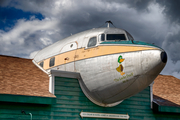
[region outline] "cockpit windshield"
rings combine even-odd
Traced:
[[[125,34],[107,34],[107,38],[105,39],[110,40],[126,40]]]

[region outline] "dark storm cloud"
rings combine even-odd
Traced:
[[[3,7],[8,6],[11,1],[12,0],[0,0],[0,6]]]
[[[160,6],[164,7],[163,13],[166,17],[167,21],[168,19],[169,25],[169,30],[166,36],[165,37],[165,41],[163,42],[163,46],[167,51],[170,58],[173,62],[174,63],[175,63],[180,60],[180,52],[179,54],[180,48],[180,28],[179,30],[180,22],[180,9],[179,4],[180,6],[180,1],[178,0],[156,0],[156,1]],[[180,71],[180,68],[179,69]]]
[[[180,52],[179,54],[180,48],[180,31],[177,33],[169,33],[166,38],[164,42],[163,43],[163,47],[167,50],[168,54],[171,58],[171,60],[175,63],[180,60]],[[179,69],[180,71],[180,68]]]
[[[59,27],[63,29],[63,33],[64,37],[66,37],[70,35],[70,31],[72,34],[76,33],[89,29],[96,28],[104,24],[107,20],[111,20],[114,24],[116,27],[125,29],[134,35],[136,40],[144,41],[148,41],[151,43],[156,43],[157,45],[161,45],[159,41],[149,36],[148,34],[153,34],[152,28],[147,26],[150,23],[143,23],[141,19],[143,19],[143,16],[139,17],[137,13],[132,11],[137,11],[132,9],[128,11],[128,10],[122,8],[118,8],[114,6],[118,4],[121,7],[122,3],[123,4],[127,5],[123,2],[117,1],[102,1],[101,5],[105,7],[103,8],[99,8],[94,6],[88,5],[82,4],[84,3],[79,4],[79,8],[72,11],[70,9],[67,14],[61,18],[61,21]],[[136,5],[140,3],[138,2],[134,2],[134,6],[132,7],[139,6],[138,10],[143,9],[142,5],[147,6],[150,2],[145,3],[144,1],[141,5]],[[130,1],[125,2],[127,3],[130,4]],[[111,6],[110,10],[107,6]],[[107,25],[102,26],[106,28]]]
[[[144,11],[148,12],[148,8],[149,4],[154,3],[158,4],[162,7],[164,8],[162,12],[165,16],[165,19],[169,21],[167,21],[167,27],[168,25],[169,29],[167,32],[166,36],[164,36],[164,40],[166,40],[162,43],[164,44],[162,47],[167,50],[168,54],[170,58],[173,62],[176,62],[180,60],[180,53],[179,55],[180,47],[179,49],[180,43],[180,30],[178,29],[173,29],[172,31],[172,26],[180,25],[180,9],[179,4],[180,6],[180,1],[176,0],[177,1],[173,0],[138,0],[127,0],[122,2],[127,3],[129,7],[138,10],[138,12],[142,12]],[[158,39],[153,39],[155,40],[148,40],[149,42],[151,41],[154,43],[158,43],[156,44],[160,46],[161,42],[158,41]],[[145,39],[149,37],[146,36],[140,35],[138,35]],[[119,3],[121,2],[117,0],[116,2]],[[145,30],[143,33],[143,35],[145,31],[146,32]],[[152,39],[151,35],[150,38]],[[145,28],[148,29],[148,27]],[[173,33],[176,32],[176,34]],[[138,32],[140,32],[139,30]],[[148,30],[147,32],[149,32]],[[147,33],[146,35],[148,35]]]
[[[44,1],[42,2],[34,0],[30,0],[32,1],[16,1],[16,4],[11,3],[10,2],[8,6],[12,6],[16,8],[21,9],[25,11],[39,12],[45,16],[45,18],[52,18],[58,20],[58,22],[57,27],[52,29],[60,29],[59,34],[53,34],[53,36],[48,37],[54,42],[63,38],[82,31],[98,27],[105,23],[105,21],[110,20],[113,22],[116,27],[121,28],[122,28],[128,31],[133,35],[136,40],[150,42],[150,43],[154,43],[157,45],[161,45],[161,41],[156,40],[159,38],[153,38],[155,32],[151,26],[147,26],[154,23],[149,23],[148,21],[144,20],[146,16],[144,17],[143,15],[144,9],[147,9],[148,5],[152,2],[150,1],[141,1],[137,0],[131,1],[130,0],[124,1],[123,0],[119,1],[93,1],[93,0],[87,4],[87,1],[81,1],[79,0],[78,2],[70,1]],[[26,39],[31,38],[33,38],[31,36],[38,36],[39,32],[31,33],[34,34],[24,39],[26,45]],[[145,13],[152,11],[150,10],[148,11],[146,10]],[[37,44],[34,46],[38,45],[40,46],[43,44]],[[39,47],[33,47],[36,49]],[[42,37],[41,33],[40,36]],[[103,26],[106,27],[106,25]],[[140,12],[142,13],[137,13]]]
[[[163,12],[164,12],[164,14],[168,17],[166,18],[170,20],[170,22],[176,22],[180,24],[180,11],[179,13],[180,9],[180,6],[179,8],[180,2],[179,0],[156,0],[157,2],[158,3],[165,8]]]
[[[118,4],[126,4],[129,6],[127,7],[133,8],[139,11],[142,11],[147,10],[148,12],[147,6],[148,8],[149,4],[153,2],[155,0],[106,0],[106,2],[114,3],[112,2],[114,2]]]
[[[4,1],[0,0],[0,6],[7,7],[12,7],[26,12],[30,12],[43,15],[43,19],[39,19],[35,17],[29,19],[25,18],[18,21],[13,28],[7,32],[0,30],[0,52],[9,55],[15,55],[21,57],[32,57],[39,50],[57,41],[76,33],[86,30],[99,27],[105,23],[106,21],[111,20],[117,28],[121,28],[126,30],[131,33],[135,40],[148,42],[149,43],[156,43],[154,44],[161,47],[167,52],[170,63],[171,64],[167,65],[166,73],[172,73],[172,70],[175,74],[180,70],[177,66],[174,72],[170,66],[176,66],[180,64],[180,59],[178,51],[180,51],[179,46],[180,29],[179,25],[179,9],[177,1],[163,0],[97,0],[86,1],[84,0],[75,0],[77,1],[69,0],[22,0]],[[106,27],[107,25],[102,26]]]
[[[106,22],[104,21],[111,20],[117,28],[122,28],[128,31],[133,35],[136,40],[143,41],[151,43],[155,43],[156,45],[161,46],[161,45],[163,38],[155,36],[156,32],[151,24],[154,24],[147,21],[141,19],[147,19],[145,18],[147,17],[142,15],[151,12],[148,7],[154,1],[141,1],[133,0],[135,1],[129,0],[125,1],[119,0],[115,1],[101,1],[100,3],[102,7],[98,7],[98,5],[94,5],[88,4],[81,2],[78,4],[78,8],[73,9],[75,8],[73,6],[77,6],[76,5],[72,5],[72,7],[72,8],[67,11],[64,12],[67,14],[65,14],[59,18],[60,20],[59,27],[64,31],[60,34],[64,36],[62,38],[69,36],[71,33],[73,34],[86,30],[99,27],[100,26]],[[123,9],[124,6],[128,6],[124,8]],[[155,23],[154,26],[156,26]],[[106,27],[106,25],[103,26]]]

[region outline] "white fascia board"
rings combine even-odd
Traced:
[[[50,70],[49,74],[50,72],[49,77],[49,92],[53,94],[54,94],[54,90],[55,88],[54,89],[55,83],[55,76],[61,77],[72,78],[80,79],[81,78],[80,73],[75,72],[71,72],[56,70]]]

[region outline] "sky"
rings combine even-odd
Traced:
[[[49,45],[53,44],[53,43],[71,35],[83,31],[94,28],[97,28],[103,25],[106,21],[111,20],[116,27],[124,29],[128,31],[133,36],[135,40],[144,42],[153,43],[158,46],[164,49],[167,53],[168,57],[168,61],[164,69],[161,74],[174,76],[180,79],[180,11],[180,0],[112,0],[0,0],[0,55],[4,55],[13,56],[24,58],[28,58],[32,59],[38,51]]]

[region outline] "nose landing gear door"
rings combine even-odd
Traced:
[[[75,70],[75,56],[76,52],[78,45],[77,47],[77,42],[72,42],[70,43],[69,43],[65,45],[64,46],[61,50],[60,52],[61,52],[63,59],[63,66],[62,64],[63,70],[67,71],[71,71],[74,72]]]

